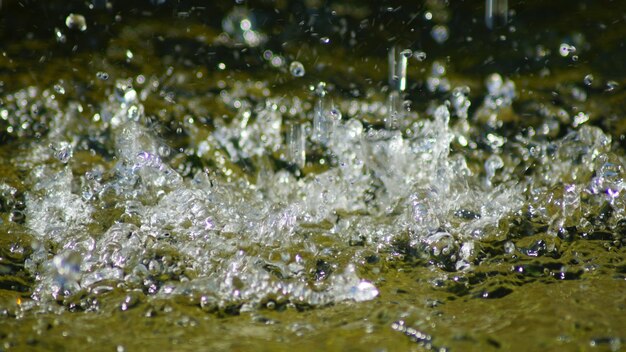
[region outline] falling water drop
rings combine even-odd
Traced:
[[[449,37],[449,32],[448,27],[447,27],[443,25],[435,25],[431,31],[431,35],[435,41],[439,44],[443,44]]]
[[[576,52],[576,48],[573,46],[566,43],[561,43],[559,47],[559,53],[562,57],[566,57],[570,55],[571,53],[575,53]]]
[[[485,7],[485,23],[488,28],[492,29],[496,26],[503,25],[507,23],[508,11],[508,0],[486,0]]]
[[[54,88],[55,92],[57,92],[59,94],[63,95],[65,94],[65,90],[63,86],[60,84],[55,84],[53,88]]]
[[[66,18],[65,25],[70,29],[75,29],[81,31],[81,32],[86,30],[87,26],[85,18],[84,15],[71,13]]]
[[[73,155],[73,147],[69,142],[62,141],[55,145],[51,144],[49,147],[54,153],[55,158],[62,162],[63,164],[67,164]]]
[[[67,39],[64,33],[58,28],[54,28],[55,37],[57,42],[60,43],[65,43]]]
[[[290,65],[290,70],[291,74],[295,77],[303,77],[305,74],[305,69],[303,65],[303,64],[298,61],[293,61]]]
[[[109,76],[109,74],[105,72],[101,71],[100,71],[96,73],[96,77],[101,80],[104,80],[102,81],[108,80]]]
[[[606,83],[606,87],[605,91],[608,92],[612,92],[616,90],[619,85],[618,82],[611,80]]]
[[[305,138],[304,127],[302,124],[294,123],[288,126],[287,134],[286,138],[287,146],[287,151],[289,162],[295,165],[299,168],[303,168],[305,164],[306,159]]]
[[[422,61],[424,61],[426,59],[427,55],[425,52],[421,51],[417,51],[413,53],[414,58],[421,62]]]

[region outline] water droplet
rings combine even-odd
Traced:
[[[163,146],[159,146],[158,151],[159,156],[164,157],[168,157],[170,154],[171,150],[168,146],[162,145]]]
[[[100,71],[96,73],[96,77],[101,80],[108,80],[109,76],[109,74],[105,72]]]
[[[287,146],[287,151],[289,162],[295,165],[300,168],[304,167],[306,160],[305,135],[303,125],[295,123],[288,125],[286,140]]]
[[[330,38],[328,37],[321,37],[320,39],[320,43],[323,44],[329,44],[330,42]]]
[[[508,0],[487,0],[485,8],[485,23],[488,28],[492,29],[496,26],[501,26],[507,24],[508,8]]]
[[[495,94],[500,88],[503,84],[503,82],[502,78],[499,74],[495,73],[490,75],[489,75],[485,82],[486,84],[487,89],[490,94]]]
[[[333,106],[329,111],[328,113],[331,120],[336,122],[341,120],[342,119],[342,115],[341,111],[337,108]]]
[[[431,31],[431,35],[434,40],[439,44],[443,44],[449,37],[449,31],[447,26],[441,25],[435,25]]]
[[[59,94],[63,95],[65,94],[65,90],[63,86],[59,84],[55,84],[53,88],[54,88],[55,92],[57,92]]]
[[[587,74],[584,78],[583,81],[586,86],[591,86],[593,82],[594,78],[595,77],[591,74]]]
[[[127,114],[128,120],[133,121],[139,121],[141,114],[140,108],[136,105],[131,105],[128,109]]]
[[[65,164],[69,162],[69,161],[73,155],[73,148],[71,144],[67,142],[63,141],[61,142],[60,142],[56,145],[50,145],[50,147],[54,152],[54,156],[60,161]]]
[[[59,43],[65,43],[66,41],[66,37],[64,33],[58,28],[55,28],[54,30],[56,41]]]
[[[56,270],[58,275],[57,279],[68,280],[77,280],[80,276],[80,264],[82,259],[79,253],[73,252],[65,252],[55,256],[53,259],[53,265]]]
[[[137,100],[137,93],[129,83],[124,81],[119,81],[116,85],[115,94],[116,98],[122,103],[126,103],[127,104]]]
[[[606,83],[606,87],[605,91],[607,92],[611,92],[615,90],[619,85],[618,82],[611,80]]]
[[[573,46],[566,43],[561,43],[559,49],[559,53],[562,57],[566,57],[568,56],[572,53],[576,52],[576,48]]]
[[[326,82],[320,81],[314,88],[313,86],[313,90],[316,96],[320,97],[324,97],[326,94]]]
[[[305,74],[305,69],[303,65],[303,64],[298,61],[293,61],[290,65],[290,70],[291,74],[295,77],[303,77]]]
[[[378,296],[379,292],[375,286],[369,282],[363,281],[358,284],[350,288],[350,297],[357,302],[368,301],[373,299]]]
[[[231,39],[247,45],[251,47],[255,47],[266,41],[266,36],[255,29],[255,20],[252,12],[242,7],[235,7],[222,21],[222,28],[225,33],[229,35]]]
[[[75,29],[81,31],[81,32],[86,30],[87,26],[86,21],[84,16],[80,14],[76,14],[70,13],[66,18],[66,22],[65,20],[66,26],[70,29]]]
[[[573,125],[575,127],[577,127],[582,124],[588,121],[589,119],[589,115],[581,111],[582,112],[580,112],[574,116],[574,120]]]
[[[427,58],[427,54],[425,52],[421,51],[417,51],[413,53],[414,58],[421,62],[422,61],[423,61]]]
[[[279,55],[274,55],[271,59],[271,61],[270,62],[273,67],[279,67],[283,66],[284,62],[285,61],[283,57]]]

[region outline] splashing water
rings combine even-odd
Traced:
[[[31,279],[18,303],[21,314],[72,311],[98,311],[112,295],[122,294],[115,307],[125,314],[147,302],[177,302],[219,315],[247,312],[255,319],[272,310],[333,306],[337,309],[392,304],[408,293],[391,318],[381,309],[362,319],[371,331],[376,321],[422,345],[432,347],[437,340],[424,321],[438,316],[420,311],[423,299],[430,310],[464,296],[468,300],[506,297],[511,291],[502,282],[510,279],[516,287],[544,275],[559,281],[596,270],[581,253],[560,261],[564,246],[575,247],[578,239],[605,239],[606,252],[618,252],[626,214],[624,160],[618,132],[607,132],[620,115],[598,103],[598,95],[618,100],[624,90],[620,80],[592,67],[582,67],[573,80],[538,89],[533,82],[576,64],[572,57],[590,52],[581,36],[561,37],[539,44],[492,39],[524,55],[523,63],[509,70],[493,64],[499,53],[488,53],[470,65],[461,59],[468,47],[447,53],[447,46],[470,42],[481,45],[476,31],[461,35],[445,2],[432,1],[401,23],[406,29],[364,48],[362,38],[385,29],[385,16],[403,16],[403,8],[388,7],[374,22],[362,8],[332,7],[326,13],[307,3],[304,13],[296,7],[268,9],[235,3],[213,28],[203,21],[156,36],[122,26],[127,17],[119,16],[119,29],[132,45],[113,42],[103,57],[95,55],[86,78],[62,77],[22,89],[0,84],[0,138],[20,146],[9,159],[8,181],[0,180],[0,226],[27,239],[7,246]],[[99,40],[95,35],[85,40],[79,14],[67,16],[65,34],[59,27],[47,34],[60,49],[78,53]],[[492,29],[516,16],[505,1],[488,1],[487,26]],[[278,30],[272,18],[293,20],[302,38]],[[100,13],[112,5],[92,1],[94,26],[100,26]],[[168,1],[153,1],[150,10],[159,13],[178,6]],[[194,7],[176,20],[186,24],[205,10]],[[405,275],[415,293],[394,281],[394,275]],[[622,264],[605,267],[618,278]],[[145,62],[163,55],[155,70]],[[426,286],[437,299],[425,296],[417,287]],[[423,41],[408,36],[423,31]],[[507,36],[515,37],[515,28],[509,26]],[[15,270],[2,262],[3,271]],[[485,34],[484,24],[473,20]]]

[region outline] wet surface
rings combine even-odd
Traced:
[[[0,14],[0,350],[75,350],[86,346],[131,351],[157,348],[229,350],[348,350],[621,350],[626,342],[626,201],[624,177],[626,10],[621,2],[509,2],[508,25],[487,29],[483,3],[310,1],[197,4],[190,1],[95,1],[71,5],[61,2],[3,1]]]

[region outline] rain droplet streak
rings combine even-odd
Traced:
[[[304,167],[306,161],[305,138],[304,126],[298,123],[293,123],[288,126],[286,139],[288,158],[289,162],[295,165],[300,169]]]
[[[303,64],[298,61],[293,61],[290,65],[289,69],[292,76],[297,77],[303,77],[305,74],[305,69],[303,65]]]
[[[493,29],[498,26],[506,25],[508,17],[508,0],[485,0],[485,24],[489,29]]]
[[[65,23],[67,27],[67,28],[80,31],[82,32],[86,30],[87,29],[87,25],[85,17],[83,16],[84,15],[71,13],[66,18]]]

